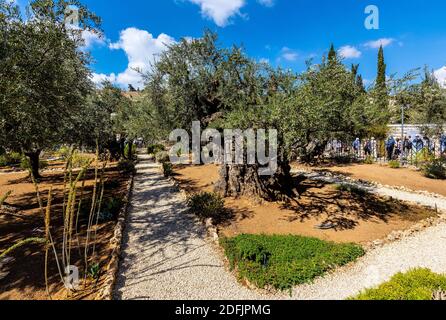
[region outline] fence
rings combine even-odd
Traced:
[[[440,139],[434,140],[424,139],[422,146],[413,144],[412,148],[408,148],[400,141],[396,141],[394,148],[387,148],[386,140],[360,140],[359,143],[342,141],[338,140],[333,140],[327,144],[324,156],[328,158],[342,160],[343,158],[347,159],[355,159],[359,161],[364,161],[369,158],[372,162],[385,163],[392,161],[400,161],[402,165],[412,165],[418,167],[430,158],[434,157],[438,158],[442,156],[446,156],[446,146],[445,142],[441,143]],[[367,144],[370,148],[365,148]]]

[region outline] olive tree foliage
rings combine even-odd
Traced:
[[[437,135],[438,136],[442,134],[446,128],[446,89],[441,86],[433,73],[425,66],[424,75],[421,83],[412,84],[408,89],[408,93],[405,98],[404,103],[410,107],[407,112],[407,116],[406,120],[412,123],[435,125],[432,127],[424,127],[424,134],[431,136]]]
[[[216,34],[206,31],[201,39],[183,39],[179,42],[169,46],[168,50],[160,55],[150,71],[146,76],[146,91],[153,115],[153,121],[159,125],[159,130],[164,134],[175,128],[190,128],[192,121],[200,120],[206,125],[223,113],[231,109],[235,103],[256,99],[256,90],[252,87],[255,81],[251,81],[255,76],[257,66],[245,56],[240,48],[234,47],[230,49],[218,47]]]
[[[26,17],[22,17],[17,6],[6,0],[0,0],[0,49],[0,144],[8,149],[23,152],[30,158],[34,175],[39,176],[38,167],[39,156],[42,150],[63,143],[76,141],[76,134],[82,132],[78,128],[83,118],[82,113],[88,101],[86,97],[91,93],[93,88],[88,67],[89,55],[78,49],[84,45],[81,34],[83,30],[92,30],[99,32],[99,18],[89,12],[87,8],[77,1],[35,0],[28,5]],[[76,6],[79,11],[79,28],[68,27],[64,22],[66,8],[70,5]]]

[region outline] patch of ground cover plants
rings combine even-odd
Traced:
[[[299,236],[259,235],[242,235],[232,238],[221,238],[220,243],[224,249],[232,270],[237,270],[240,280],[246,280],[260,288],[267,288],[271,287],[278,290],[291,290],[293,286],[309,283],[316,278],[337,267],[342,266],[354,261],[365,254],[363,248],[355,244],[338,244],[317,239]]]
[[[446,179],[446,159],[436,159],[424,165],[423,170],[424,175],[429,178],[434,179]]]
[[[399,273],[393,276],[391,280],[375,288],[366,290],[350,300],[433,300],[438,295],[446,292],[446,276],[444,275],[437,274],[428,269],[415,269],[405,273]]]

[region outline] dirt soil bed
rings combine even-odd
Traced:
[[[9,173],[0,175],[0,196],[11,190],[12,194],[7,200],[7,204],[17,208],[20,217],[0,214],[0,253],[21,240],[31,237],[44,237],[44,219],[41,215],[36,197],[34,186],[30,182],[26,173]],[[8,299],[21,300],[42,300],[49,299],[45,289],[44,272],[44,247],[40,245],[29,245],[19,249],[12,254],[13,260],[5,265],[0,272],[0,300]],[[39,186],[44,205],[46,205],[49,188],[53,187],[53,195],[51,213],[51,228],[53,237],[60,255],[61,249],[63,220],[62,215],[63,191],[63,172],[45,172]],[[94,299],[99,289],[103,285],[104,275],[100,272],[99,280],[90,280],[87,287],[71,296],[67,296],[60,279],[54,255],[49,254],[49,275],[50,291],[53,299]],[[97,240],[92,242],[91,246],[95,243],[96,253],[95,263],[99,263],[100,270],[104,270],[111,256],[112,251],[109,242],[112,237],[117,218],[117,212],[105,222],[99,224],[97,230]],[[105,205],[113,199],[122,199],[126,193],[126,187],[129,177],[119,173],[116,168],[116,164],[112,164],[106,170],[105,190],[103,204]],[[86,236],[88,213],[82,213],[79,222],[79,235],[75,238],[72,251],[72,264],[79,268],[80,275],[82,279],[85,270],[83,253]],[[85,178],[86,182],[83,201],[86,212],[88,210],[94,183],[94,170],[90,170]],[[78,189],[78,198],[81,193]]]
[[[384,238],[393,231],[408,229],[421,220],[438,215],[434,211],[419,207],[407,205],[395,200],[387,200],[370,194],[364,195],[338,191],[334,185],[314,182],[296,176],[296,182],[301,196],[289,204],[281,203],[267,203],[257,204],[250,199],[244,198],[237,199],[231,198],[226,199],[226,206],[232,213],[232,218],[220,227],[220,233],[225,236],[235,236],[240,234],[297,235],[316,237],[320,239],[342,243],[354,242],[364,244],[375,240]],[[213,192],[214,184],[218,179],[218,166],[214,165],[204,166],[176,166],[175,171],[175,179],[179,182],[181,187],[189,193],[204,191]],[[322,230],[316,227],[325,223],[330,223],[337,226],[336,229]]]
[[[292,168],[301,169],[325,171],[329,171],[351,177],[354,179],[360,179],[366,181],[376,182],[385,185],[409,188],[410,190],[425,191],[445,196],[446,196],[446,180],[436,180],[425,177],[421,172],[414,169],[407,168],[393,169],[385,165],[374,164],[370,165],[362,164],[354,164],[338,166],[328,166],[312,167],[298,164],[294,164]]]

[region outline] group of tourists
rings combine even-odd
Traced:
[[[422,137],[417,134],[414,138],[407,136],[403,139],[390,136],[385,142],[386,159],[390,161],[398,159],[403,156],[406,157],[419,153],[425,150],[433,154],[437,154],[439,150],[441,155],[446,155],[446,134],[442,134],[439,140],[436,138]],[[366,139],[363,143],[360,138],[356,138],[352,145],[354,153],[359,157],[362,155],[369,157],[378,158],[379,154],[378,141],[374,138]]]

